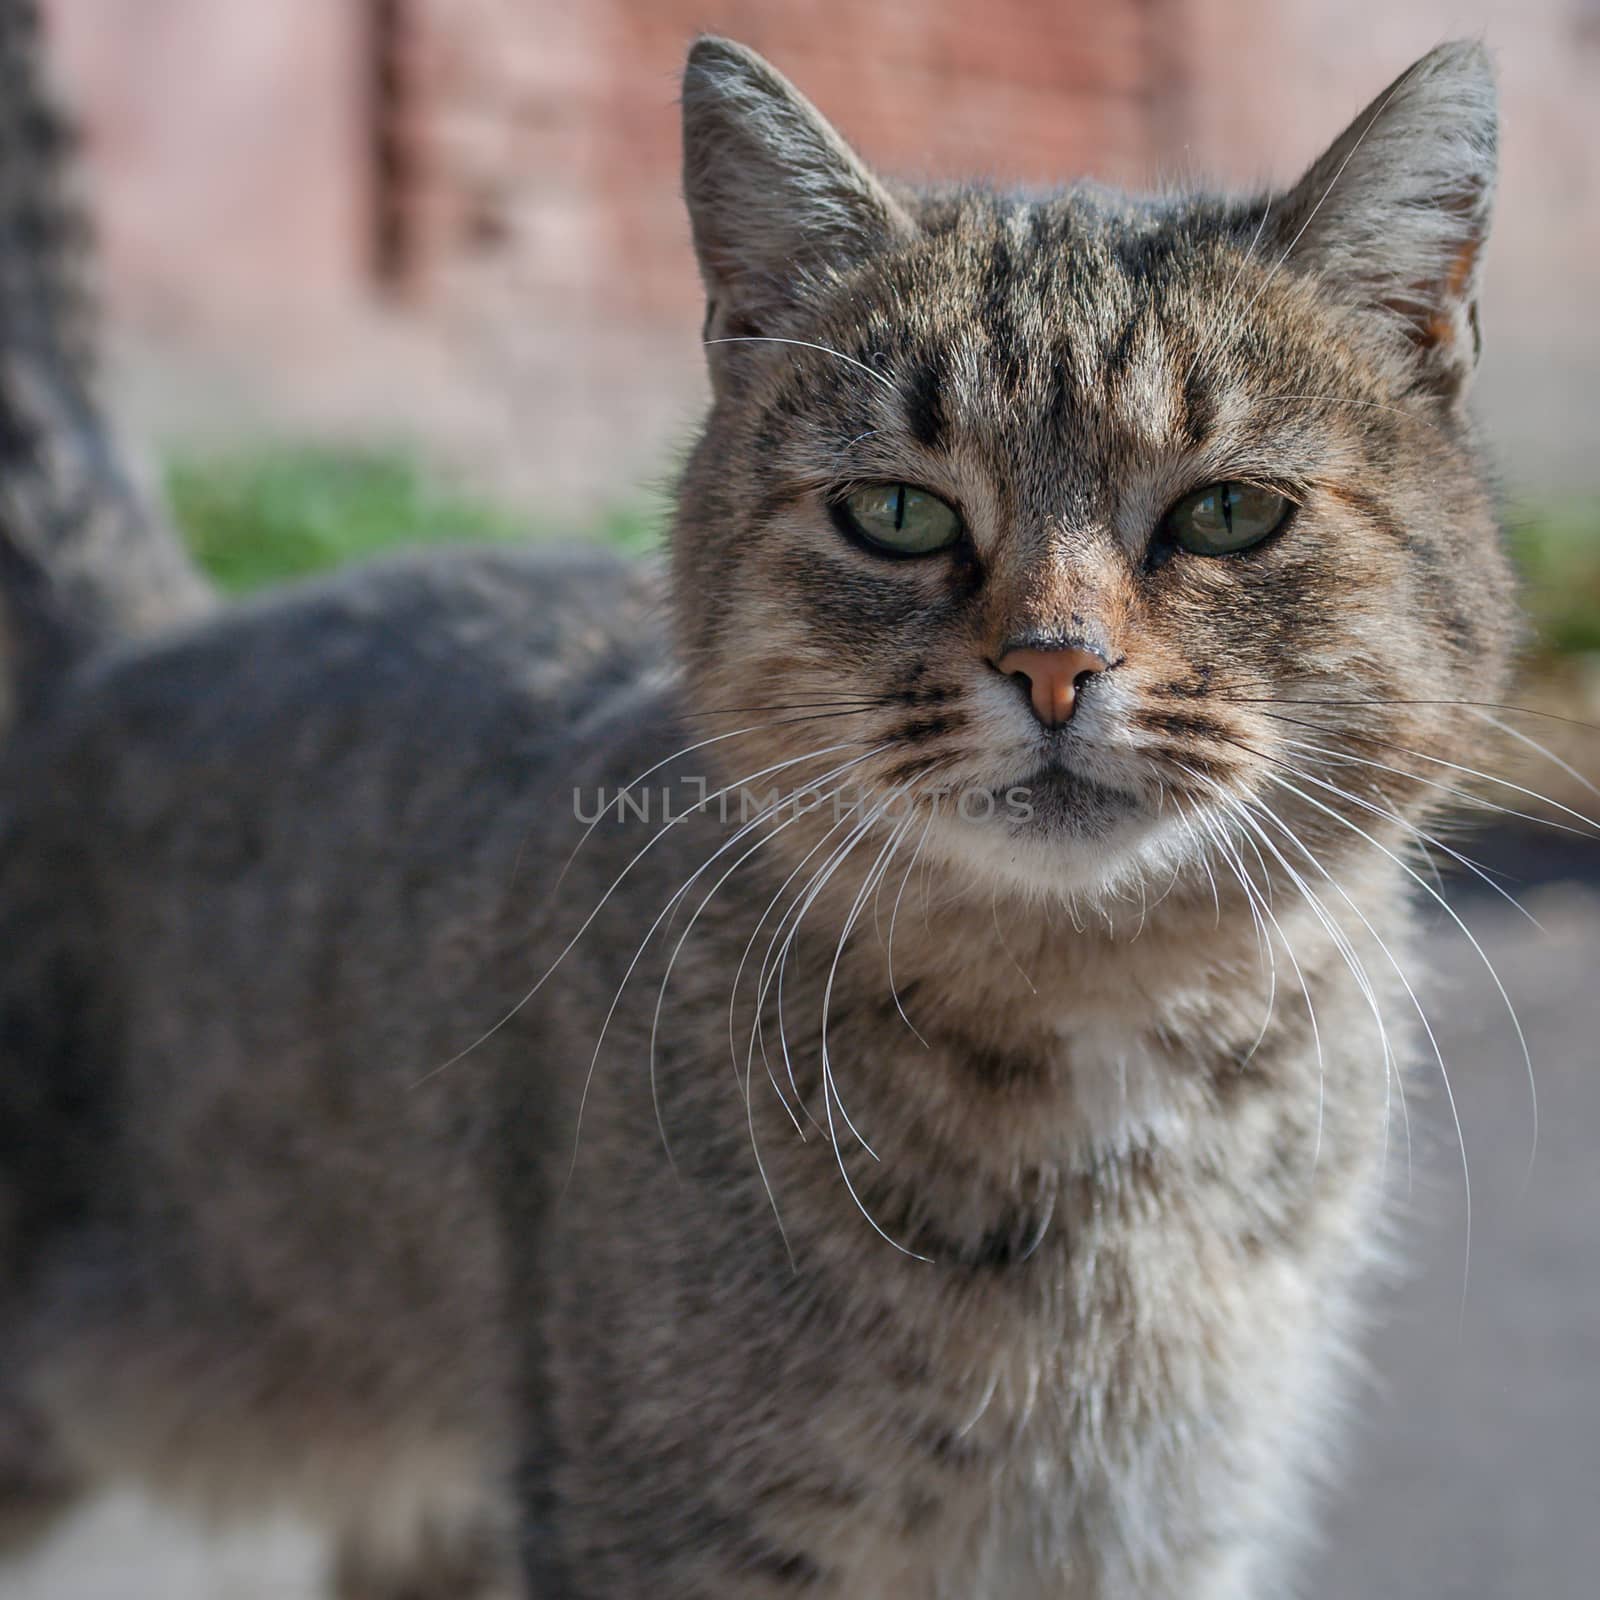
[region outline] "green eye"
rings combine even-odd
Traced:
[[[1214,483],[1182,500],[1167,513],[1163,527],[1176,544],[1198,555],[1219,555],[1241,551],[1259,543],[1283,524],[1291,508],[1291,502],[1281,495],[1255,485],[1237,481]]]
[[[832,505],[833,515],[845,531],[878,548],[901,555],[926,555],[951,547],[963,533],[959,513],[946,502],[928,492],[903,483],[860,487]]]

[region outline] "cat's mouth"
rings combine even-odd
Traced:
[[[1058,826],[1069,823],[1080,826],[1094,817],[1112,815],[1123,818],[1136,803],[1136,797],[1126,790],[1099,781],[1077,768],[1052,760],[1043,764],[1021,783],[1010,787],[1008,797],[1019,810],[1023,805],[1031,807],[1035,825]]]
[[[1058,757],[1051,757],[1017,780],[991,791],[994,801],[993,815],[1005,821],[1012,833],[1068,833],[1078,836],[1102,834],[1113,825],[1125,822],[1140,806],[1140,797],[1130,789],[1089,774],[1081,763],[1069,764]]]
[[[1114,769],[1107,773],[1093,755],[1068,763],[1052,751],[1007,782],[960,794],[957,804],[940,807],[945,824],[937,829],[943,850],[970,869],[1011,882],[1031,892],[1047,887],[1070,891],[1096,891],[1133,862],[1150,835],[1154,817],[1147,791]]]

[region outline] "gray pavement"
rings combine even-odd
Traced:
[[[1540,935],[1507,907],[1480,897],[1452,896],[1498,969],[1524,1026],[1535,1068],[1540,1120],[1538,1152],[1529,1174],[1530,1110],[1526,1069],[1499,996],[1464,938],[1438,931],[1427,1003],[1436,1017],[1467,1150],[1472,1196],[1471,1257],[1463,1312],[1466,1207],[1457,1137],[1443,1091],[1410,1096],[1419,1175],[1399,1242],[1414,1271],[1382,1307],[1384,1321],[1370,1344],[1376,1379],[1360,1407],[1345,1479],[1311,1589],[1317,1600],[1591,1600],[1600,1593],[1600,889],[1568,881],[1518,894],[1545,929]]]
[[[1483,943],[1518,1008],[1535,1061],[1541,1125],[1538,1153],[1529,1175],[1530,1102],[1525,1070],[1502,1003],[1472,949],[1441,921],[1431,941],[1425,1000],[1438,1028],[1467,1148],[1472,1190],[1471,1258],[1464,1312],[1465,1204],[1457,1136],[1436,1074],[1410,1093],[1414,1184],[1398,1240],[1412,1272],[1385,1296],[1372,1342],[1373,1381],[1360,1397],[1345,1476],[1306,1586],[1314,1600],[1588,1600],[1600,1594],[1600,849],[1587,846],[1582,856],[1541,859],[1536,851],[1513,863],[1546,881],[1517,892],[1545,929],[1542,935],[1487,893],[1451,895]],[[282,1527],[224,1540],[203,1538],[167,1516],[122,1496],[93,1507],[32,1563],[0,1573],[0,1600],[317,1600],[318,1551],[304,1534]]]

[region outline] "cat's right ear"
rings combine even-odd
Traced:
[[[1380,314],[1413,352],[1420,381],[1453,401],[1465,390],[1478,354],[1476,298],[1495,185],[1497,130],[1495,82],[1483,45],[1467,39],[1439,46],[1408,69],[1356,119],[1279,204],[1273,221],[1290,263],[1315,272],[1333,287]]]
[[[706,340],[734,341],[781,335],[786,315],[809,283],[842,270],[914,231],[915,224],[815,107],[758,54],[726,39],[707,36],[696,41],[689,54],[683,84],[684,189],[696,251],[707,294]],[[707,350],[713,377],[717,380],[736,351],[713,344]]]

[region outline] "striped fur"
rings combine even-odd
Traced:
[[[1412,848],[1446,798],[1428,758],[1478,765],[1483,727],[1460,702],[1499,698],[1517,622],[1482,464],[1462,398],[1475,353],[1474,283],[1493,184],[1493,85],[1477,48],[1447,45],[1410,70],[1290,193],[1249,199],[907,190],[879,179],[776,71],[737,45],[701,40],[684,81],[686,189],[707,292],[713,405],[683,478],[668,572],[512,553],[403,562],[279,596],[84,664],[0,772],[0,1200],[5,1206],[3,1401],[82,1479],[135,1475],[217,1512],[294,1504],[343,1542],[342,1595],[451,1597],[517,1583],[502,1559],[514,1526],[526,1592],[541,1599],[1234,1600],[1285,1593],[1325,1473],[1418,1053],[1407,1006]],[[940,555],[889,560],[840,530],[839,496],[874,482],[912,482],[960,508],[965,536]],[[1293,518],[1253,550],[1201,558],[1160,534],[1167,508],[1206,483],[1239,476],[1290,497]],[[999,657],[1068,640],[1105,658],[1064,729],[1042,729]]]

